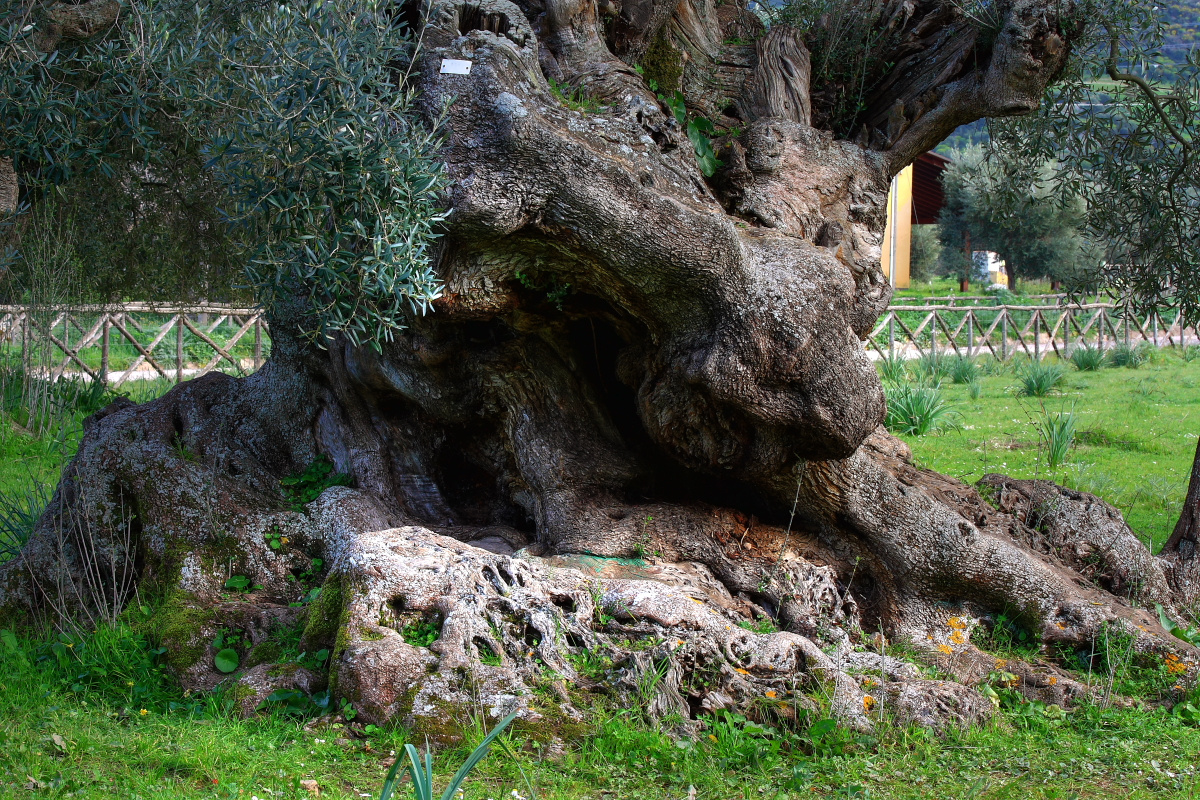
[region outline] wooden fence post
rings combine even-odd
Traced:
[[[973,358],[975,354],[974,352],[975,346],[974,323],[974,311],[969,309],[967,318],[968,332],[968,349],[967,354],[968,358]]]
[[[183,312],[181,311],[176,317],[175,323],[176,327],[176,383],[178,384],[182,381],[183,363],[183,334],[184,330],[183,319]]]
[[[931,343],[930,347],[931,357],[931,361],[935,362],[937,358],[937,328],[939,320],[938,311],[934,310],[932,319],[930,320],[931,326],[930,330],[931,334]]]
[[[107,387],[108,383],[109,362],[110,336],[111,321],[108,313],[104,312],[103,317],[101,343],[101,361],[100,366],[99,379],[102,385]]]
[[[1035,362],[1040,361],[1040,349],[1039,324],[1041,320],[1040,312],[1035,310],[1033,313],[1033,323],[1032,327],[1034,348],[1034,358]]]
[[[895,359],[895,312],[889,312],[889,359]],[[259,345],[258,344],[257,333],[256,334],[256,349]]]
[[[1009,322],[1008,309],[1002,306],[1001,311],[1002,338],[1001,343],[1002,356],[1001,361],[1007,361],[1008,355],[1008,326]]]
[[[260,315],[254,322],[254,369],[262,368],[263,364],[263,320],[262,315]]]

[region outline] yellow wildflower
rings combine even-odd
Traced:
[[[956,630],[963,630],[967,628],[967,624],[958,616],[950,618],[947,622],[948,626]]]
[[[708,738],[714,742],[718,742],[718,740],[716,736],[712,734],[708,734]]]
[[[1047,679],[1048,685],[1053,686],[1057,684],[1058,681],[1056,676],[1051,676]]]
[[[966,639],[962,631],[956,630],[951,634],[951,640],[956,644],[964,644]]]
[[[953,649],[949,646],[944,644],[939,644],[937,649],[944,654],[948,655],[954,653]]]
[[[770,690],[765,693],[766,697],[770,699],[774,699],[778,696],[777,692],[773,690]]]
[[[144,716],[148,714],[148,710],[144,708],[140,710],[140,715]]]
[[[872,710],[877,704],[876,700],[873,696],[869,695],[864,695],[863,700],[863,704],[864,710],[868,712]]]

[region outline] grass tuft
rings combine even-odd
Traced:
[[[954,384],[970,384],[978,380],[981,374],[981,370],[978,364],[974,360],[964,356],[956,356],[950,360],[949,371],[952,380]]]
[[[1083,346],[1075,349],[1071,354],[1070,359],[1076,368],[1080,371],[1095,371],[1101,369],[1105,363],[1105,355],[1102,349],[1089,346]]]
[[[895,433],[918,436],[937,430],[953,427],[957,413],[946,402],[940,389],[933,387],[917,387],[905,385],[886,390],[887,404],[886,428]]]
[[[1058,388],[1065,376],[1065,371],[1062,365],[1038,361],[1031,361],[1027,367],[1018,374],[1018,395],[1042,398],[1048,396]]]

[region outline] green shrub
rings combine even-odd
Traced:
[[[981,373],[980,366],[973,360],[964,356],[957,356],[949,360],[949,373],[954,384],[969,384],[977,380]]]
[[[886,391],[887,403],[887,413],[885,424],[889,431],[909,435],[923,435],[932,431],[953,426],[957,413],[945,402],[940,389],[933,387],[917,387],[904,385]]]
[[[1200,358],[1200,345],[1188,345],[1181,350],[1181,356],[1184,362],[1190,363]]]
[[[976,401],[980,399],[982,392],[982,384],[978,379],[970,381],[967,385],[967,391],[969,399]]]
[[[1046,397],[1056,389],[1065,377],[1065,369],[1060,365],[1036,361],[1032,361],[1018,376],[1019,381],[1018,394],[1023,396],[1040,397]]]
[[[1100,369],[1104,366],[1105,360],[1105,356],[1104,351],[1099,348],[1088,346],[1083,346],[1075,349],[1071,354],[1070,359],[1077,369],[1081,371],[1095,371]]]

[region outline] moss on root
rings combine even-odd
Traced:
[[[339,573],[333,573],[328,576],[322,585],[320,594],[309,607],[307,621],[301,639],[306,649],[315,649],[334,646],[344,625],[344,618],[346,601],[343,583],[343,576]]]
[[[640,63],[644,77],[649,81],[655,81],[658,91],[668,95],[673,93],[679,89],[683,73],[683,60],[681,52],[671,43],[665,33],[659,33],[645,53]]]
[[[201,661],[208,652],[209,641],[200,633],[215,621],[216,614],[214,609],[203,606],[190,594],[181,590],[175,590],[167,595],[154,613],[138,626],[139,631],[166,648],[166,659],[169,666],[177,672],[186,671]]]

